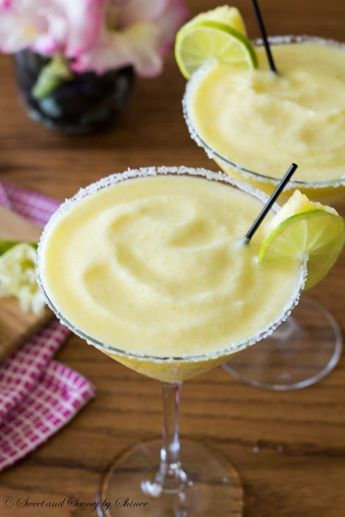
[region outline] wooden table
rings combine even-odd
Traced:
[[[245,493],[245,517],[340,517],[345,515],[345,364],[343,359],[335,370],[324,380],[311,388],[295,392],[277,393],[251,388],[232,379],[220,367],[186,383],[182,403],[181,427],[182,435],[197,439],[211,445],[234,463],[240,473]],[[10,59],[2,57],[0,63],[0,178],[62,199],[83,186],[106,174],[132,167],[163,164],[216,167],[189,138],[181,113],[181,100],[184,84],[173,61],[168,62],[164,74],[156,80],[138,80],[133,98],[112,132],[84,137],[66,137],[47,130],[28,119],[18,98]],[[78,497],[82,501],[93,502],[100,474],[112,455],[140,440],[159,436],[161,428],[161,409],[160,388],[157,382],[142,377],[116,363],[72,335],[58,354],[58,359],[82,373],[97,386],[97,396],[77,417],[46,444],[25,460],[0,475],[0,516],[8,517],[73,515],[82,516],[93,514],[77,508],[48,509],[8,508],[2,503],[5,497],[60,501],[65,497]],[[309,33],[344,40],[345,5],[342,0],[324,2],[292,0],[285,2],[274,0],[261,0],[270,34]],[[345,275],[343,259],[320,287],[315,289],[313,295],[331,310],[344,327],[345,323],[344,302]],[[249,1],[236,2],[246,17],[250,35],[258,36]],[[192,0],[190,4],[193,12],[216,6],[217,2]]]

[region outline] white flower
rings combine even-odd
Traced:
[[[24,310],[37,313],[43,308],[45,304],[43,295],[38,285],[36,277],[36,263],[37,253],[35,249],[31,244],[25,243],[21,243],[14,246],[0,256],[0,296],[13,296],[17,298]]]

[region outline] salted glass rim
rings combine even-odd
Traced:
[[[130,352],[101,341],[89,335],[80,329],[67,319],[53,303],[44,285],[44,279],[41,268],[45,241],[56,221],[79,201],[107,187],[134,179],[161,176],[185,176],[196,177],[228,184],[258,199],[264,203],[268,198],[266,194],[255,188],[222,172],[215,172],[202,168],[163,166],[161,167],[147,167],[127,170],[119,173],[114,173],[80,189],[74,196],[65,200],[53,214],[44,228],[38,245],[37,262],[37,267],[36,271],[38,282],[47,304],[57,317],[61,323],[88,343],[107,352],[129,358],[159,363],[176,362],[192,362],[207,361],[231,354],[241,350],[262,340],[271,335],[278,326],[287,319],[293,309],[297,305],[307,278],[306,257],[302,257],[299,273],[299,281],[295,291],[284,307],[282,314],[271,323],[248,339],[239,343],[231,343],[227,347],[205,354],[186,356],[157,356]],[[276,212],[279,207],[275,202],[272,209]]]
[[[203,148],[209,158],[214,160],[218,160],[222,163],[240,171],[245,178],[257,180],[259,182],[277,185],[279,178],[275,177],[256,171],[251,170],[243,165],[224,156],[204,141],[195,128],[189,114],[189,110],[190,100],[199,81],[207,72],[214,63],[214,60],[210,60],[200,67],[192,76],[186,84],[185,91],[182,101],[183,115],[191,138],[195,141],[198,146]],[[293,35],[290,34],[286,35],[270,36],[268,39],[272,46],[296,43],[302,43],[315,42],[323,44],[336,46],[345,49],[345,43],[335,40],[312,35]],[[336,178],[331,180],[300,180],[294,179],[290,180],[286,190],[290,190],[296,188],[312,188],[339,187],[345,185],[345,178]],[[260,38],[253,40],[254,46],[263,46],[263,40]]]

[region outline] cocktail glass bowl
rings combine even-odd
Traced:
[[[282,328],[258,348],[249,349],[225,365],[225,369],[236,378],[253,386],[281,391],[304,388],[314,384],[326,376],[338,364],[343,345],[341,329],[333,315],[322,305],[308,297],[304,297],[293,317],[289,318]],[[187,85],[183,101],[183,112],[191,138],[202,148],[210,159],[214,160],[221,169],[232,177],[240,180],[270,195],[278,184],[279,179],[266,174],[262,171],[254,171],[222,155],[202,138],[193,124],[189,109],[193,91],[201,77],[207,72],[208,63],[195,73]],[[345,212],[345,177],[334,180],[319,180],[315,181],[291,180],[278,200],[284,203],[296,188],[306,194],[310,199],[334,205],[340,212]],[[344,47],[345,53],[345,44],[312,36],[296,36],[288,35],[269,38],[274,51],[274,45],[316,42]],[[256,46],[262,46],[262,40],[256,40]]]
[[[89,335],[68,320],[51,299],[47,291],[42,273],[42,260],[46,238],[51,228],[61,216],[83,198],[111,185],[132,179],[162,175],[180,175],[203,178],[207,181],[216,181],[242,190],[264,201],[265,195],[223,173],[215,173],[202,169],[164,167],[156,169],[152,167],[112,175],[82,190],[73,198],[65,202],[53,216],[43,233],[38,252],[38,278],[48,304],[62,323],[87,342],[117,361],[142,374],[160,380],[163,384],[163,410],[164,420],[162,440],[144,441],[118,454],[111,462],[102,477],[98,493],[97,510],[99,515],[110,516],[130,515],[135,516],[208,516],[216,512],[217,516],[238,516],[242,515],[243,497],[241,484],[236,470],[229,462],[203,444],[186,440],[180,448],[178,415],[181,381],[222,363],[249,346],[267,337],[286,319],[297,302],[305,281],[306,272],[305,264],[302,260],[295,296],[287,302],[281,315],[268,326],[244,342],[233,344],[215,353],[181,357],[166,357],[135,354],[98,340],[95,336]]]

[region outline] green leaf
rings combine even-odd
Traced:
[[[0,256],[6,252],[13,247],[21,243],[21,241],[16,241],[0,239]],[[31,244],[34,248],[37,248],[38,244],[39,243],[34,242],[30,242],[27,244]]]
[[[47,96],[51,93],[63,82],[67,80],[71,80],[73,78],[73,74],[70,69],[68,60],[60,55],[55,55],[48,64],[43,67],[33,88],[32,93],[33,97],[37,99],[41,99]]]

